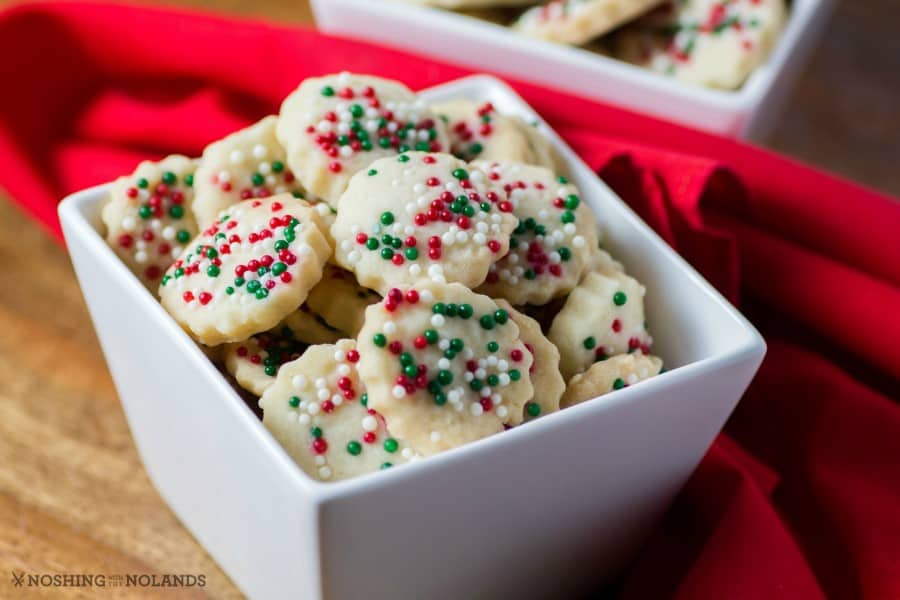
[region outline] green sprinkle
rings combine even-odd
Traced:
[[[502,325],[507,323],[509,317],[508,312],[502,309],[498,309],[494,314],[494,319],[498,324]]]
[[[621,306],[627,303],[627,297],[625,293],[621,291],[617,291],[613,297],[613,301],[616,306]]]
[[[265,374],[271,377],[274,377],[277,373],[277,367],[274,365],[265,365],[264,370]]]
[[[557,177],[557,179],[560,184],[566,184],[568,183],[568,179],[565,177],[561,175]]]
[[[583,340],[583,344],[584,348],[590,350],[590,349],[594,349],[596,345],[596,341],[594,337],[590,336],[591,337],[588,337]]]
[[[350,108],[350,112],[353,117],[358,119],[364,115],[364,110],[362,106],[358,104],[353,104]]]
[[[408,247],[404,252],[405,256],[408,260],[413,261],[418,258],[418,250],[414,247]]]
[[[571,210],[575,210],[579,206],[580,200],[577,195],[571,194],[566,198],[565,203],[565,208]]]
[[[393,258],[394,252],[391,248],[385,247],[381,249],[381,255],[382,259],[387,260],[389,260]]]
[[[406,154],[402,154],[398,157],[398,161],[402,163],[408,162],[411,159]],[[402,145],[401,148],[403,147]]]
[[[143,189],[147,188],[149,184],[148,180],[145,178],[139,178],[137,181],[137,187]]]
[[[368,401],[368,397],[367,393],[363,393],[360,397],[360,401],[363,407],[367,406]]]
[[[616,378],[613,383],[613,390],[617,390],[621,389],[625,387],[625,383],[623,379],[621,378]]]
[[[390,462],[385,462],[381,464],[380,469],[383,470],[391,468],[394,465]]]
[[[446,306],[446,316],[451,317],[455,317],[457,314],[457,305],[454,303],[448,303]]]
[[[416,376],[418,372],[417,368],[414,364],[410,364],[403,367],[403,373],[407,376],[411,378]]]
[[[453,338],[450,342],[449,348],[456,352],[461,352],[464,348],[464,343],[462,339],[458,338]]]
[[[191,187],[193,186],[194,179],[194,175],[193,174],[189,174],[184,177],[184,182],[186,186]]]
[[[383,444],[384,450],[389,453],[393,453],[396,452],[399,446],[398,442],[393,438],[387,438]]]
[[[446,312],[446,304],[439,302],[432,305],[432,312],[435,314],[439,314],[444,315]]]
[[[509,376],[512,381],[517,381],[521,378],[521,374],[518,370],[514,369],[509,371]]]
[[[561,261],[565,262],[571,259],[572,254],[570,249],[564,247],[558,248],[558,253],[560,256]]]
[[[286,271],[287,267],[286,263],[280,262],[276,262],[272,267],[272,273],[277,276],[281,274]]]
[[[356,456],[362,452],[362,447],[360,443],[355,440],[348,442],[346,448],[349,454]]]
[[[480,154],[483,150],[483,148],[482,144],[481,144],[477,142],[471,144],[469,150],[472,155],[476,155]]]
[[[405,365],[403,366],[414,364],[414,359],[411,353],[407,352],[403,352],[399,358],[401,365]]]
[[[373,337],[373,343],[378,347],[383,347],[387,344],[386,336],[381,333],[376,333]]]
[[[566,224],[575,222],[575,217],[574,213],[569,210],[565,210],[560,219],[562,223]]]
[[[494,387],[498,385],[499,381],[499,377],[495,374],[492,374],[487,377],[487,382],[489,386]]]
[[[335,92],[332,86],[324,86],[321,90],[321,94],[326,97],[329,97],[334,96]]]
[[[264,288],[261,288],[255,292],[255,297],[260,300],[261,300],[265,299],[268,295],[269,293],[268,289]]]
[[[230,286],[227,286],[225,289],[226,294],[229,295],[231,295],[235,292],[234,287]]]
[[[168,185],[172,185],[172,184],[176,183],[177,179],[176,174],[170,171],[165,171],[162,176],[162,182]]]
[[[145,204],[140,207],[138,211],[139,215],[142,219],[149,219],[152,215],[152,210],[150,206]]]
[[[463,319],[467,319],[471,317],[474,311],[471,305],[463,303],[458,306],[457,314]]]
[[[498,342],[494,341],[489,341],[486,347],[487,349],[490,353],[495,353],[499,350],[499,346]]]
[[[453,375],[451,371],[447,370],[441,370],[438,374],[438,380],[440,384],[445,386],[450,384],[453,380]]]
[[[452,171],[453,177],[457,179],[462,180],[468,179],[468,173],[465,169],[457,168]]]
[[[254,173],[251,178],[252,184],[255,186],[261,186],[265,183],[265,179],[263,175],[259,173]]]
[[[379,245],[379,241],[374,237],[369,237],[366,241],[366,248],[372,251],[378,249]]]
[[[284,168],[284,164],[280,161],[273,161],[271,164],[272,171],[276,173],[280,173]]]
[[[526,404],[526,411],[530,417],[534,418],[540,415],[541,410],[540,405],[534,402],[530,402]]]
[[[480,379],[473,379],[469,384],[472,391],[479,392],[482,388],[484,384],[483,383]]]
[[[480,324],[483,329],[489,330],[493,329],[494,325],[494,318],[490,315],[483,315],[480,319]]]
[[[380,219],[381,223],[385,226],[390,225],[394,222],[394,216],[389,210],[381,214]]]
[[[437,331],[432,329],[424,331],[424,336],[426,340],[429,344],[433,344],[437,342],[439,338]]]
[[[300,402],[300,398],[296,396],[292,396],[289,400],[289,404],[290,406],[295,408],[299,406]]]
[[[378,141],[379,146],[385,149],[389,148],[391,145],[391,141],[389,137],[381,137]]]
[[[206,272],[209,277],[217,277],[220,273],[220,268],[216,265],[211,265],[207,268]]]
[[[368,172],[368,176],[373,176],[377,175],[378,171],[375,169],[370,169]]]
[[[433,398],[436,405],[441,406],[442,406],[447,402],[446,397],[442,392],[438,392],[436,393],[435,393]]]
[[[237,277],[234,281],[235,286],[239,287],[243,285],[245,283],[245,279],[241,277]]]
[[[258,291],[261,287],[261,283],[257,280],[252,280],[247,283],[247,290],[252,293]]]
[[[178,242],[183,244],[188,242],[190,239],[190,233],[185,230],[179,230],[176,235]]]

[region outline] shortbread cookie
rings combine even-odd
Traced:
[[[366,307],[381,300],[379,295],[357,283],[353,274],[341,268],[331,265],[327,265],[321,280],[309,293],[307,304],[312,312],[322,317],[326,323],[352,337],[356,337],[364,322]]]
[[[604,361],[593,364],[587,371],[577,374],[570,380],[560,403],[561,408],[566,408],[636,383],[659,374],[663,363],[659,357],[632,353],[614,356]]]
[[[485,173],[448,154],[410,152],[376,161],[352,178],[340,201],[332,235],[337,245],[335,259],[338,264],[354,272],[360,284],[383,293],[395,286],[412,285],[419,281],[458,282],[473,288],[484,281],[491,264],[508,252],[510,234],[517,224],[512,203],[501,197]]]
[[[263,198],[280,193],[290,193],[298,198],[306,198],[304,190],[286,164],[285,152],[275,137],[277,117],[269,116],[256,123],[211,144],[205,148],[195,176],[195,194],[192,207],[199,226],[203,228],[213,223],[220,212],[242,200],[253,198]],[[330,213],[329,207],[325,205],[325,211]]]
[[[524,418],[527,420],[559,410],[560,398],[566,387],[559,369],[559,350],[543,335],[539,322],[516,310],[505,299],[494,299],[500,308],[507,311],[511,319],[519,327],[521,339],[534,358],[529,372],[535,395],[524,405]]]
[[[218,220],[199,234],[162,278],[160,288],[161,302],[169,313],[200,342],[209,345],[243,340],[256,333],[271,329],[286,316],[297,309],[320,278],[324,264],[330,253],[330,248],[320,229],[319,218],[314,209],[304,202],[284,194],[268,198],[242,201],[220,214]]]
[[[421,455],[429,456],[489,436],[522,421],[524,404],[535,395],[529,374],[533,358],[520,337],[519,329],[508,313],[488,297],[475,293],[461,285],[427,282],[405,290],[391,289],[381,303],[370,306],[358,342],[360,356],[359,373],[369,392],[370,405],[384,416],[392,433]]]
[[[645,23],[636,24],[617,35],[614,43],[616,57],[689,82],[719,89],[735,89],[741,86],[753,70],[767,58],[785,24],[787,13],[785,0],[678,0],[669,14],[657,13]]]
[[[548,337],[560,351],[560,366],[562,374],[567,380],[577,373],[584,372],[592,363],[617,355],[638,350],[647,355],[653,340],[646,329],[643,300],[646,291],[645,287],[624,273],[605,275],[595,272],[586,274],[583,280],[571,293],[550,327]]]
[[[291,328],[286,325],[280,325],[273,330],[253,335],[248,340],[224,345],[225,367],[242,388],[259,397],[274,381],[280,367],[285,363],[295,360],[301,356],[307,345],[297,338]]]
[[[282,366],[274,383],[266,390],[259,403],[264,412],[263,423],[300,467],[313,478],[324,481],[345,479],[403,463],[414,457],[413,453],[388,433],[384,421],[367,403],[367,397],[357,372],[359,356],[352,340],[344,339],[335,344],[311,346],[300,358]]]
[[[102,219],[107,229],[107,242],[125,264],[152,292],[156,293],[161,277],[180,254],[183,248],[197,233],[197,227],[190,210],[196,162],[182,155],[171,155],[158,162],[145,161],[141,163],[132,175],[119,178],[112,187],[108,201],[102,211]]]
[[[293,330],[297,338],[309,344],[326,344],[333,343],[347,336],[350,332],[344,332],[334,327],[324,320],[322,316],[313,312],[306,302],[297,310],[285,317],[284,323]]]
[[[512,122],[517,126],[522,134],[526,137],[532,157],[531,164],[542,166],[558,172],[562,166],[556,157],[556,152],[550,141],[539,128],[539,124],[535,122],[530,123],[521,117],[514,115],[509,117]]]
[[[522,162],[528,164],[535,164],[536,158],[533,154],[529,140],[520,128],[519,123],[497,112],[491,102],[476,102],[464,99],[460,99],[432,105],[432,110],[446,120],[452,153],[463,160],[470,161],[476,159]]]
[[[513,29],[528,36],[558,42],[580,45],[606,33],[635,18],[659,4],[663,0],[551,0],[545,4],[531,8],[522,14],[513,25]]]
[[[529,304],[540,305],[571,291],[585,272],[597,245],[595,217],[588,205],[581,200],[578,189],[566,179],[545,168],[517,163],[490,163],[476,160],[471,166],[487,173],[489,178],[501,187],[503,195],[513,205],[513,212],[519,222],[512,235],[508,254],[491,265],[485,282],[476,290],[493,297],[503,297],[515,305]]]
[[[480,8],[506,6],[508,7],[517,6],[526,6],[534,3],[535,0],[393,0],[398,2],[450,9]]]
[[[307,190],[337,208],[337,201],[351,177],[377,159],[411,150],[446,151],[449,147],[444,125],[411,90],[398,82],[375,77],[344,73],[306,80],[282,104],[276,135],[287,152],[287,163]]]

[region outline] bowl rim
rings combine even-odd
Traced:
[[[753,325],[694,269],[672,249],[615,194],[534,111],[524,100],[503,81],[491,75],[471,75],[420,91],[426,98],[431,94],[460,94],[467,91],[502,94],[518,106],[518,112],[534,117],[570,170],[589,173],[599,192],[621,206],[632,223],[653,246],[653,251],[667,255],[682,270],[687,282],[699,288],[740,329],[740,336],[728,350],[687,364],[611,394],[607,394],[506,431],[422,460],[417,460],[396,469],[333,482],[324,482],[313,479],[298,466],[198,346],[108,246],[89,216],[91,210],[99,214],[98,206],[113,184],[106,183],[73,193],[62,200],[58,209],[61,220],[66,226],[68,238],[77,238],[106,271],[125,285],[130,297],[138,303],[135,310],[162,327],[198,373],[213,385],[235,418],[241,419],[296,488],[314,505],[321,505],[331,500],[350,497],[393,484],[401,478],[415,477],[423,469],[434,470],[469,460],[475,455],[515,443],[539,428],[564,430],[569,424],[593,413],[611,410],[637,396],[653,395],[681,382],[739,363],[761,360],[766,350],[765,341]]]

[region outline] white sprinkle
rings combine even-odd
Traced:
[[[477,417],[483,415],[483,408],[481,404],[477,402],[474,402],[470,405],[469,409],[472,415]]]
[[[408,270],[412,276],[416,277],[421,274],[421,267],[419,264],[413,263],[411,263]]]
[[[229,171],[223,170],[218,173],[217,177],[219,182],[221,183],[225,183],[230,181],[231,177],[231,175]]]
[[[305,410],[311,415],[315,415],[319,413],[320,409],[320,405],[318,403],[312,402],[313,403],[309,403]]]
[[[322,388],[317,390],[317,397],[318,399],[323,401],[328,399],[331,395],[328,389],[326,388]]]
[[[584,237],[579,235],[580,236],[575,236],[572,241],[573,246],[577,247],[578,248],[584,247],[585,243],[585,241]]]
[[[135,261],[139,264],[142,264],[146,262],[148,258],[147,253],[144,251],[140,251],[136,252],[134,257]]]
[[[256,144],[253,148],[252,152],[254,157],[257,159],[261,159],[265,157],[267,153],[267,149],[264,145],[260,144]]]
[[[406,393],[405,387],[397,385],[393,387],[392,392],[393,397],[399,399],[404,397]]]
[[[413,458],[415,456],[411,448],[404,448],[401,453],[401,454],[405,459],[409,460]]]
[[[330,479],[332,474],[331,469],[327,466],[323,466],[318,469],[319,478],[324,479]]]
[[[446,357],[442,357],[438,362],[437,365],[439,369],[445,370],[450,368],[450,361]]]
[[[234,164],[239,164],[243,162],[245,157],[243,152],[239,150],[235,149],[230,153],[229,158],[230,162]]]
[[[308,380],[305,375],[300,374],[292,377],[292,384],[296,389],[301,390],[305,388],[308,384]]]
[[[337,370],[339,375],[345,376],[350,374],[351,370],[351,368],[346,364],[342,364],[340,365],[339,365]]]
[[[351,264],[356,264],[361,258],[361,254],[356,250],[352,250],[347,256],[347,261]]]
[[[443,350],[447,350],[449,347],[450,343],[449,339],[445,338],[442,338],[438,343],[438,345],[439,349]]]
[[[433,443],[437,443],[441,440],[441,436],[440,432],[436,431],[432,431],[430,434],[430,441]]]
[[[430,289],[425,289],[420,291],[420,299],[425,302],[429,303],[433,301],[433,294]]]
[[[388,321],[384,323],[382,330],[383,329],[384,334],[391,335],[396,332],[397,328],[396,324],[392,321]]]
[[[502,419],[506,417],[508,415],[508,411],[507,407],[503,406],[498,406],[495,410],[496,415],[500,418]]]
[[[365,431],[370,432],[377,430],[378,425],[377,421],[375,417],[371,415],[367,415],[366,417],[362,419],[362,427]]]

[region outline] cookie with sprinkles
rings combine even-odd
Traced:
[[[688,82],[714,88],[727,89],[738,89],[754,69],[766,59],[784,27],[788,15],[785,0],[678,0],[667,5],[668,10],[657,11],[616,35],[613,43],[615,54],[618,58]]]
[[[448,154],[410,152],[376,161],[352,178],[340,199],[337,217],[331,231],[336,244],[336,263],[354,272],[360,284],[383,294],[392,287],[414,284],[419,281],[458,282],[472,288],[483,282],[492,263],[505,255],[509,247],[509,236],[517,224],[512,203],[504,197],[485,173]]]
[[[574,375],[584,371],[592,364],[616,355],[634,352],[649,354],[652,338],[646,330],[643,299],[647,288],[623,273],[604,275],[597,272],[590,272],[569,295],[564,306],[554,319],[547,336],[560,350],[560,368],[563,376],[568,380]]]
[[[464,160],[469,161],[477,159],[511,161],[534,164],[536,160],[528,140],[516,122],[498,112],[490,102],[476,102],[464,99],[459,99],[433,105],[431,109],[447,122],[451,153]]]
[[[347,336],[349,332],[344,332],[332,326],[320,315],[312,311],[307,302],[297,310],[285,317],[284,323],[292,330],[297,338],[309,344],[324,344],[333,343]]]
[[[158,162],[145,161],[141,163],[132,175],[119,178],[112,187],[108,201],[102,210],[101,217],[107,229],[106,241],[120,258],[154,294],[165,271],[178,257],[185,246],[198,232],[190,207],[194,192],[193,187],[196,161],[182,155],[171,155]]]
[[[308,197],[291,170],[287,167],[285,151],[274,136],[278,117],[269,116],[256,123],[211,144],[204,149],[195,177],[195,193],[192,207],[199,226],[203,228],[213,223],[220,212],[242,200],[253,198],[262,198],[281,193],[289,193],[296,197],[315,203],[315,198]],[[326,203],[320,203],[319,210],[324,218],[330,218],[332,210]]]
[[[556,175],[546,168],[518,163],[505,163],[477,161],[471,165],[487,173],[489,179],[498,185],[504,198],[512,205],[518,224],[511,237],[509,252],[502,258],[491,265],[485,281],[476,291],[495,297],[503,297],[515,305],[531,304],[540,305],[571,291],[585,272],[597,245],[595,217],[586,203],[582,201],[578,189],[564,177]]]
[[[274,383],[277,372],[284,363],[295,360],[301,356],[307,345],[296,337],[291,328],[283,324],[272,330],[256,334],[241,342],[226,344],[223,351],[226,370],[230,373],[242,388],[260,397],[268,387]]]
[[[300,358],[282,366],[274,383],[265,392],[259,402],[264,414],[263,423],[299,466],[311,477],[324,481],[341,480],[402,464],[414,458],[414,454],[387,431],[383,419],[371,406],[357,371],[359,356],[352,340],[344,339],[335,344],[311,346]]]
[[[449,150],[449,145],[443,124],[414,93],[401,83],[376,77],[343,73],[336,75],[306,79],[282,104],[276,136],[287,151],[287,163],[308,191],[324,199],[336,209],[338,199],[351,177],[377,159],[411,150],[439,152]]]
[[[505,299],[494,299],[498,306],[509,313],[510,319],[519,326],[521,340],[534,358],[529,371],[535,394],[524,406],[523,418],[527,420],[558,411],[560,398],[566,387],[559,369],[560,352],[543,334],[540,325],[537,321],[513,308]]]
[[[503,431],[505,426],[521,422],[525,403],[535,395],[530,375],[532,356],[521,339],[519,329],[508,313],[488,297],[473,292],[462,285],[428,282],[404,289],[391,288],[382,302],[369,307],[358,341],[360,377],[368,389],[370,406],[383,415],[392,433],[421,455],[429,456]]]
[[[373,291],[358,284],[353,274],[347,270],[331,265],[327,265],[321,280],[310,292],[307,301],[310,310],[322,317],[327,324],[353,337],[357,336],[365,318],[365,309],[370,305],[379,301],[381,297]]]
[[[567,408],[602,395],[621,389],[658,375],[662,368],[663,360],[656,356],[633,353],[614,356],[604,361],[593,364],[587,371],[577,374],[570,380],[560,403],[561,408]]]
[[[553,0],[527,10],[512,25],[513,29],[525,35],[551,41],[581,45],[618,27],[660,4],[663,0]]]
[[[322,232],[318,213],[304,201],[283,194],[262,199],[245,200],[222,212],[217,220],[186,245],[185,250],[161,279],[160,294],[162,305],[196,340],[208,345],[243,340],[254,334],[271,329],[303,303],[309,291],[321,277],[323,267],[331,250]]]

